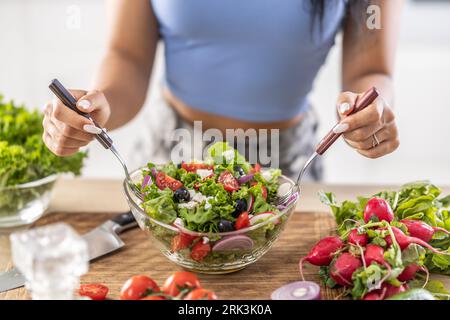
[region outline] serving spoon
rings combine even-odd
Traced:
[[[129,185],[137,197],[141,200],[143,200],[143,197],[140,191],[137,187],[132,181],[129,172],[128,168],[125,162],[113,144],[113,141],[106,132],[106,130],[99,125],[89,114],[81,111],[76,107],[77,100],[73,96],[57,79],[53,79],[49,86],[50,90],[55,94],[64,105],[78,114],[90,120],[95,126],[101,130],[100,133],[95,135],[95,137],[105,149],[108,149],[112,152],[122,165],[128,185]]]
[[[335,130],[336,126],[340,123],[337,123],[319,143],[316,147],[314,152],[308,159],[305,163],[300,172],[298,176],[295,184],[283,190],[282,186],[280,186],[279,195],[274,198],[271,203],[276,206],[285,204],[291,201],[292,197],[296,194],[300,192],[300,187],[303,176],[310,164],[315,160],[318,155],[322,156],[328,149],[343,133],[336,133]],[[354,114],[362,110],[370,105],[379,95],[377,88],[373,87],[366,92],[356,101],[354,109],[347,115]]]

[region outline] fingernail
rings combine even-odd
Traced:
[[[90,108],[91,104],[88,100],[82,100],[78,102],[78,106],[82,108],[83,109],[88,110]]]
[[[350,110],[351,107],[349,103],[347,102],[342,103],[339,107],[339,111],[341,114],[345,114],[346,112]]]
[[[101,129],[93,125],[84,125],[83,128],[86,132],[93,134],[99,134],[103,131]]]
[[[349,125],[346,123],[341,123],[337,124],[333,129],[333,132],[337,134],[345,132],[347,129],[348,131]]]

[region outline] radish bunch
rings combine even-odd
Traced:
[[[446,236],[450,234],[447,230],[431,226],[422,221],[405,219],[397,221],[393,210],[387,201],[379,197],[374,197],[367,202],[362,213],[362,219],[356,220],[339,236],[329,237],[324,238],[314,245],[308,254],[300,260],[299,266],[302,279],[303,277],[303,263],[307,262],[321,268],[321,276],[325,283],[332,287],[336,285],[345,287],[345,293],[351,294],[354,299],[375,300],[380,300],[408,290],[408,282],[416,278],[419,272],[425,274],[428,280],[428,271],[424,264],[424,256],[417,253],[411,262],[411,252],[418,252],[416,248],[422,248],[433,254],[450,255],[449,252],[436,249],[429,243],[432,239],[435,232],[439,232]],[[409,256],[408,260],[404,260],[403,256]]]

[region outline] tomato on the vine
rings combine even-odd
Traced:
[[[180,290],[189,289],[194,289],[200,287],[200,283],[198,277],[194,274],[190,272],[184,271],[177,271],[168,278],[165,282],[162,288],[163,293],[172,296],[177,296],[180,292]]]
[[[185,300],[218,300],[218,299],[217,295],[213,292],[202,288],[197,288],[199,289],[195,289],[189,293],[188,293],[184,299]]]
[[[137,275],[128,279],[124,284],[121,290],[120,295],[120,300],[139,300],[143,298],[152,293],[156,293],[160,292],[160,288],[158,286],[155,281],[148,277],[143,275]]]

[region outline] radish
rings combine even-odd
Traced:
[[[364,220],[366,223],[370,221],[373,216],[377,217],[378,221],[384,221],[390,222],[394,220],[394,214],[390,206],[387,201],[381,198],[376,197],[369,200],[366,205],[364,209]]]
[[[408,285],[406,284],[401,285],[398,287],[386,282],[384,284],[383,282],[382,289],[386,287],[386,291],[384,296],[383,299],[388,298],[397,294],[404,292],[408,290]]]
[[[415,237],[421,239],[426,242],[429,242],[432,238],[435,232],[442,232],[450,236],[450,232],[443,228],[437,227],[433,227],[429,225],[424,222],[419,220],[404,219],[399,222],[401,222],[407,227],[409,234],[413,237]]]
[[[436,254],[450,255],[450,252],[445,252],[439,251],[434,248],[426,242],[421,239],[414,237],[408,236],[403,233],[403,231],[396,227],[391,227],[392,230],[394,234],[395,238],[399,245],[401,249],[402,250],[409,246],[411,244],[416,244],[426,248]],[[390,235],[387,235],[385,239],[389,246],[392,244],[392,240]],[[387,228],[383,228],[381,229],[385,229]]]
[[[357,258],[349,252],[344,252],[334,261],[330,267],[330,277],[338,284],[345,286],[352,286],[352,276],[356,269],[361,268],[362,264],[361,260]]]
[[[330,236],[322,239],[315,244],[307,255],[299,261],[299,267],[301,276],[304,281],[303,272],[303,266],[304,260],[314,265],[319,266],[328,266],[332,260],[335,253],[345,245],[341,238],[336,236]]]
[[[403,282],[408,281],[414,278],[415,275],[418,270],[422,268],[419,265],[415,264],[411,264],[407,266],[406,266],[402,273],[397,277],[398,280]]]
[[[385,265],[386,263],[385,259],[384,258],[384,249],[381,247],[376,245],[370,244],[366,247],[364,254],[364,259],[366,263],[366,265],[369,265],[373,263],[371,262],[375,262],[381,265]]]
[[[348,237],[348,242],[355,245],[366,246],[368,242],[369,238],[366,232],[361,234],[358,231],[358,229],[352,229]]]
[[[382,291],[380,290],[375,290],[366,294],[362,299],[363,300],[383,300],[383,296],[384,296]]]

